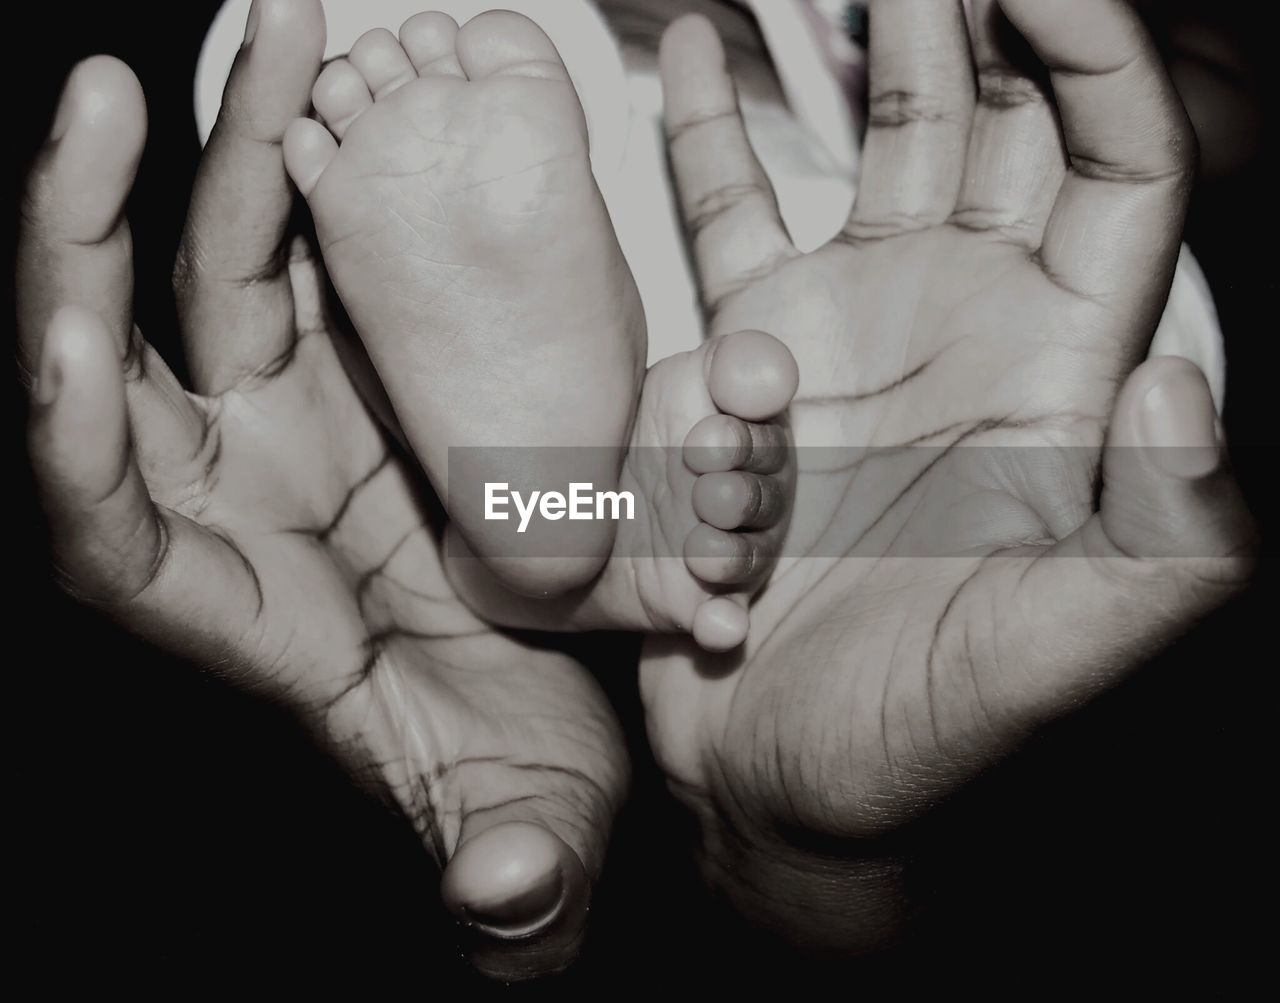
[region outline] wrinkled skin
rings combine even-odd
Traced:
[[[104,56],[86,60],[70,76],[51,139],[34,168],[26,200],[18,281],[20,358],[34,382],[30,435],[32,458],[50,524],[54,558],[66,588],[138,634],[235,682],[284,702],[359,776],[401,808],[444,871],[444,902],[470,926],[465,946],[480,970],[509,980],[557,970],[577,954],[609,827],[626,788],[627,759],[611,708],[584,668],[564,655],[525,644],[480,622],[457,598],[442,571],[436,503],[419,470],[392,444],[353,388],[337,355],[344,338],[326,313],[322,271],[287,230],[293,199],[278,147],[288,122],[305,110],[323,50],[323,14],[316,0],[260,0],[198,176],[175,276],[178,311],[195,393],[186,392],[132,323],[130,236],[121,214],[142,149],[146,122],[141,90],[126,66]]]
[[[670,28],[662,55],[672,162],[695,246],[713,337],[749,322],[777,334],[797,356],[802,382],[791,413],[799,455],[798,497],[782,564],[752,610],[750,637],[740,653],[715,660],[673,640],[649,640],[641,667],[652,744],[675,792],[701,820],[705,873],[750,918],[807,947],[844,952],[881,945],[902,918],[899,858],[858,849],[891,846],[895,833],[1013,748],[1031,730],[1115,682],[1246,583],[1250,569],[1251,524],[1227,468],[1205,378],[1186,360],[1156,359],[1135,369],[1150,341],[1171,281],[1194,163],[1194,141],[1179,103],[1136,17],[1110,0],[978,3],[972,53],[959,5],[949,0],[904,0],[871,5],[871,119],[857,204],[839,237],[808,256],[792,248],[742,129],[715,35],[697,18]],[[1053,75],[1048,87],[1007,46],[1006,13]]]

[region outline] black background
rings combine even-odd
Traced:
[[[49,580],[40,519],[22,456],[23,404],[12,385],[8,413],[14,476],[6,697],[14,810],[5,814],[21,850],[11,854],[24,961],[51,987],[73,980],[196,987],[221,976],[315,981],[359,977],[368,996],[384,978],[421,994],[494,989],[468,978],[435,897],[436,876],[407,825],[351,786],[286,716],[141,645],[62,598]],[[947,983],[1035,990],[1081,978],[1225,986],[1241,976],[1270,948],[1270,824],[1275,592],[1269,559],[1255,590],[1096,705],[1050,731],[927,823],[913,883],[932,911],[911,948],[840,974],[841,995]],[[75,60],[96,52],[114,53],[134,67],[148,96],[150,136],[130,212],[135,236],[138,322],[163,353],[176,360],[175,323],[168,279],[199,150],[191,108],[194,64],[216,0],[164,4],[44,3],[8,7],[10,183],[5,247],[12,248],[21,179],[50,122],[60,85]],[[635,765],[635,794],[619,825],[582,963],[548,988],[605,992],[697,983],[731,991],[774,977],[814,979],[827,972],[772,952],[701,896],[689,862],[687,821],[670,805],[644,747],[628,640],[600,638],[583,642],[629,726]],[[1275,152],[1270,139],[1251,170],[1198,195],[1188,235],[1219,297],[1231,365],[1227,423],[1236,462],[1264,529],[1277,512],[1269,465],[1276,437]]]

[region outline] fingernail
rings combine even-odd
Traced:
[[[1145,441],[1153,461],[1167,474],[1184,479],[1200,479],[1217,469],[1221,461],[1216,412],[1208,386],[1198,372],[1181,369],[1168,374],[1149,389],[1142,403],[1140,418]]]
[[[252,42],[257,30],[260,18],[260,0],[253,0],[247,19],[243,43],[244,47],[248,45]]]
[[[42,359],[40,370],[32,386],[32,395],[37,404],[47,407],[53,403],[61,389],[62,381],[62,371],[61,366],[51,350],[47,346]]]
[[[556,866],[531,881],[525,889],[500,901],[466,903],[463,907],[463,917],[466,923],[492,936],[508,939],[526,936],[536,932],[550,923],[559,912],[563,899],[564,883],[560,868]]]

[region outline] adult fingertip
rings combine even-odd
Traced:
[[[64,373],[62,358],[62,348],[63,332],[67,327],[68,318],[63,315],[68,308],[64,307],[54,315],[45,333],[41,346],[37,372],[31,387],[31,395],[36,404],[46,408],[53,404],[61,389]]]
[[[110,333],[101,317],[90,309],[76,305],[63,305],[53,315],[47,328],[42,356],[42,374],[46,362],[51,364],[56,360],[69,361],[72,365],[104,355],[114,355],[114,346]]]
[[[1170,357],[1154,361],[1148,367],[1146,388],[1137,404],[1137,426],[1140,437],[1151,459],[1165,474],[1182,479],[1195,480],[1210,475],[1221,466],[1223,459],[1219,425],[1210,387],[1201,370],[1188,360]]]
[[[147,127],[146,105],[141,86],[128,66],[114,57],[99,55],[78,63],[67,79],[54,120],[46,156],[34,172],[31,198],[32,226],[58,240],[91,246],[104,240],[116,229],[144,149]]]
[[[564,886],[562,863],[563,842],[543,826],[527,822],[510,822],[495,826],[474,836],[458,849],[446,870],[442,885],[442,894],[447,907],[466,923],[484,928],[498,936],[521,936],[550,922],[561,903]]]
[[[441,887],[442,901],[463,927],[464,949],[477,970],[492,977],[514,982],[564,969],[577,955],[584,932],[590,893],[585,867],[571,847],[547,828],[534,822],[502,822],[471,837],[458,849],[446,868]]]
[[[78,306],[69,305],[58,308],[47,326],[41,347],[37,373],[31,387],[32,398],[39,407],[49,409],[57,402],[68,382],[84,381],[87,375],[94,397],[99,389],[91,374],[104,370],[111,371],[118,367],[113,340],[102,319],[92,311]]]
[[[263,48],[272,49],[277,41],[287,40],[295,53],[318,58],[322,57],[326,36],[326,23],[321,0],[255,0],[247,20],[245,46],[265,38],[270,44]]]
[[[688,13],[677,18],[669,24],[663,34],[660,44],[659,57],[663,69],[678,67],[687,56],[702,57],[710,46],[717,50],[721,47],[718,33],[710,20],[704,15],[697,13]],[[719,66],[709,67],[718,70]]]
[[[120,147],[127,148],[140,142],[145,126],[145,98],[140,84],[132,70],[118,58],[107,55],[94,55],[83,60],[71,70],[58,107],[49,138],[56,140],[62,139],[74,123],[111,133]]]

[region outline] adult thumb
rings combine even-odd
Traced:
[[[1121,679],[1248,585],[1256,562],[1258,537],[1229,463],[1206,377],[1192,362],[1176,357],[1152,358],[1132,373],[1119,394],[1103,458],[1103,484],[1098,511],[1080,528],[1034,561],[1019,577],[1019,626],[999,660],[1018,664],[1023,686],[1018,714],[1025,721],[1047,718]]]

